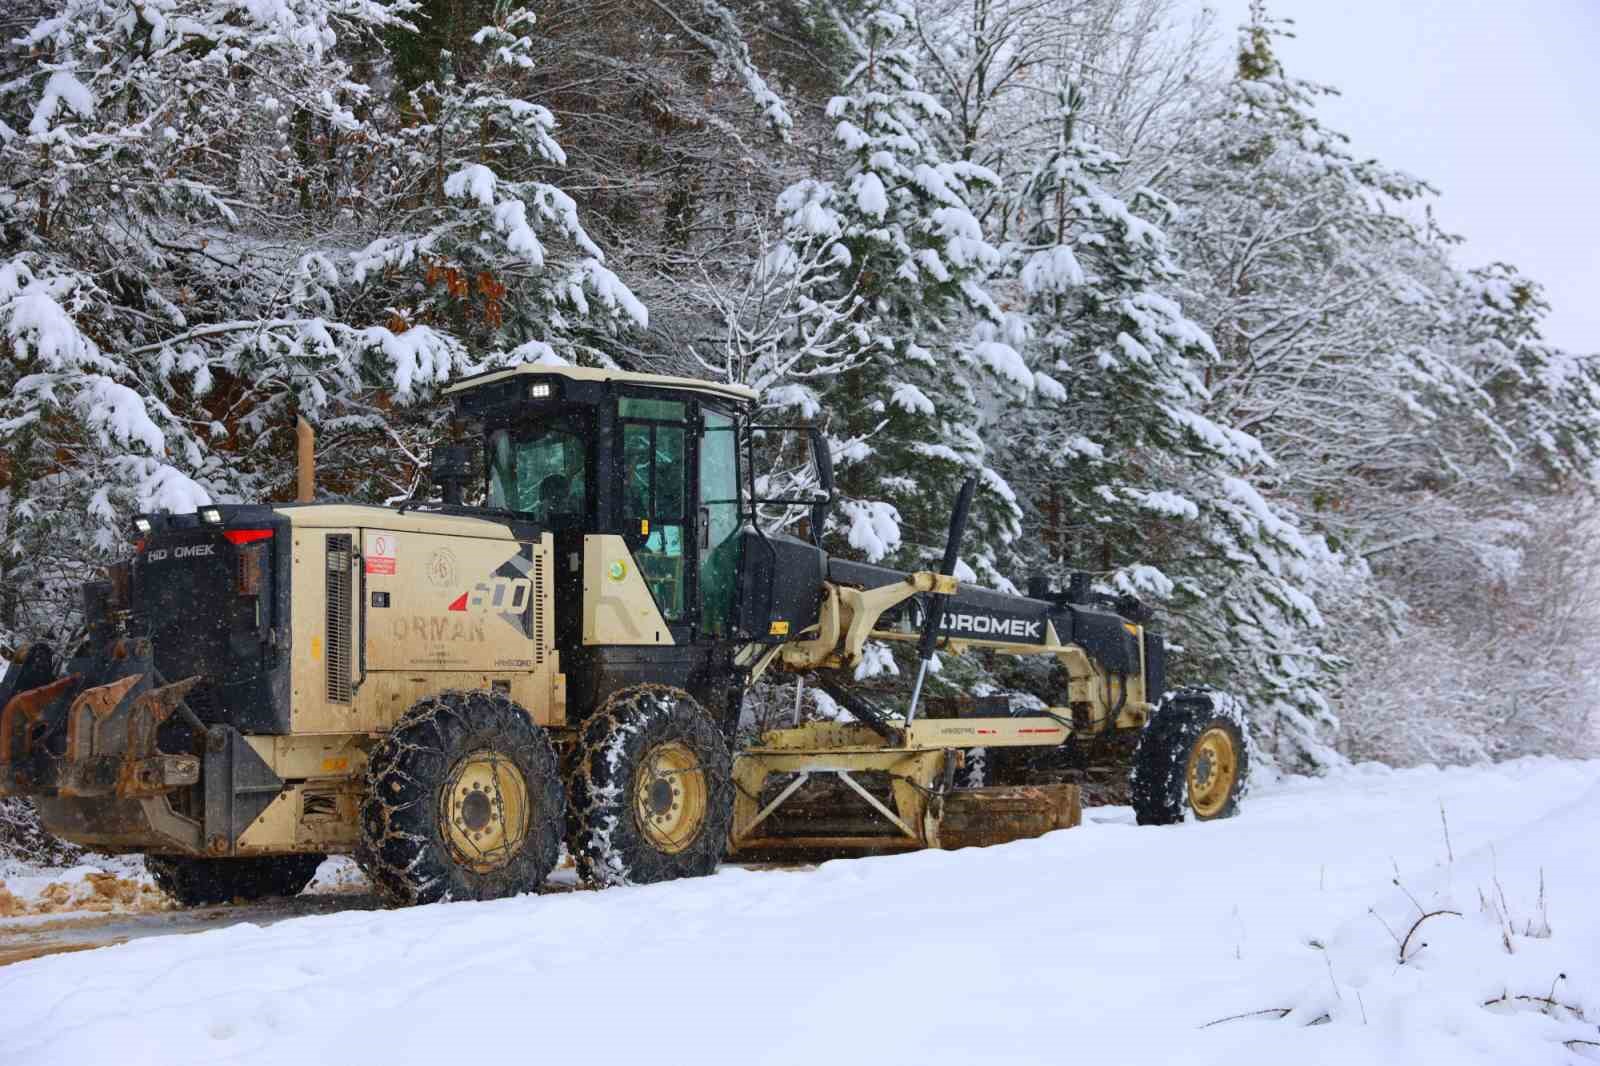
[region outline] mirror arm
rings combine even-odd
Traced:
[[[836,498],[830,449],[820,428],[810,426],[808,433],[821,486],[825,494],[825,500],[812,502],[811,508],[811,528],[813,543],[820,549],[823,544],[823,535],[825,524]]]

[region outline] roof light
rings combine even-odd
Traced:
[[[546,382],[539,382],[530,385],[529,395],[531,399],[544,399],[549,398],[552,394],[552,387],[550,383]]]
[[[148,518],[140,516],[133,519],[134,526],[138,533],[142,535],[148,535],[152,530],[152,524]]]
[[[222,522],[222,517],[219,509],[215,507],[204,507],[199,510],[199,517],[202,522],[209,525],[220,525]]]
[[[226,540],[235,545],[241,545],[272,538],[274,534],[272,529],[241,529],[239,530],[228,530],[223,533]]]

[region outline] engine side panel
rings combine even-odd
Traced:
[[[302,510],[293,532],[293,612],[292,731],[297,734],[383,730],[419,699],[447,688],[501,689],[545,726],[564,723],[565,690],[554,640],[551,537],[534,531],[520,537],[509,528],[478,521],[471,536],[453,526],[450,533],[431,532],[426,516],[400,516],[397,522],[378,509],[350,515],[371,525],[314,526],[318,512]]]

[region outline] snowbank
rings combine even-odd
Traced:
[[[126,1064],[335,1062],[392,1066],[529,1057],[554,1060],[779,1063],[1060,1063],[1078,1059],[1130,1064],[1385,1063],[1516,1066],[1578,1062],[1600,1016],[1593,826],[1600,823],[1600,763],[1532,760],[1487,769],[1389,771],[1366,768],[1263,787],[1237,820],[1149,829],[1091,817],[1083,827],[997,848],[828,863],[810,872],[729,870],[703,881],[383,912],[350,912],[159,939],[0,967],[0,1043],[9,1066],[115,1061]],[[1449,905],[1463,914],[1427,920],[1398,961],[1408,915]],[[1546,996],[1557,972],[1556,1009],[1517,996]],[[1497,913],[1510,918],[1508,953]]]

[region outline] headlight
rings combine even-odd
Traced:
[[[531,399],[544,399],[549,398],[552,394],[552,386],[547,382],[541,382],[530,385],[529,395]]]
[[[220,525],[222,522],[222,517],[218,508],[214,507],[206,507],[199,510],[199,517],[202,522],[209,525]]]
[[[152,529],[152,525],[148,518],[141,517],[136,517],[133,522],[136,531],[141,535],[148,535]]]

